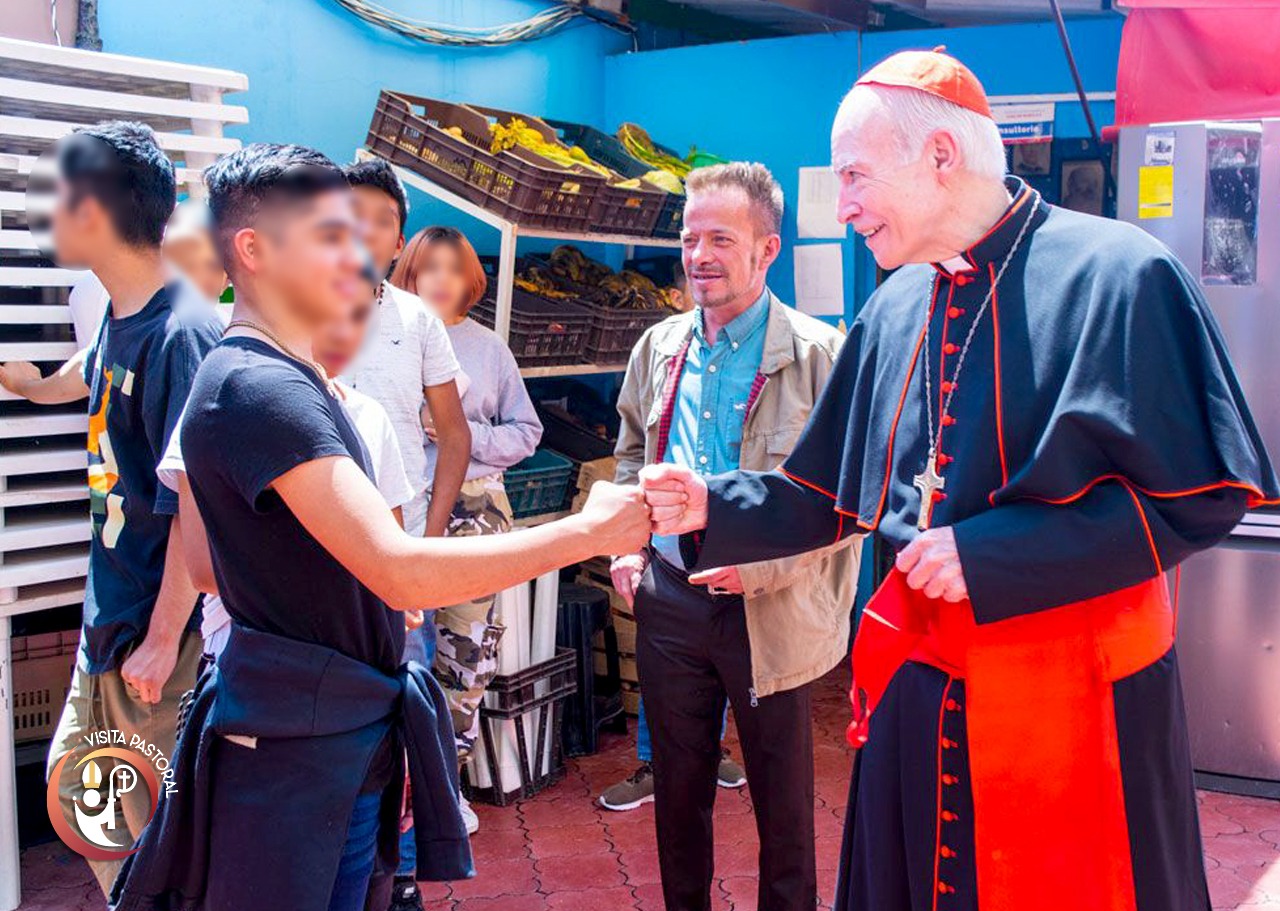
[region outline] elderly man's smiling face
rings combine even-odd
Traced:
[[[847,100],[838,113],[831,132],[832,166],[841,180],[837,214],[840,222],[850,224],[864,239],[880,267],[890,270],[911,262],[929,262],[941,257],[934,236],[946,204],[936,169],[930,166],[925,147],[904,152],[891,118],[875,96],[860,90],[855,104]]]

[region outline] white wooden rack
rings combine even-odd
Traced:
[[[0,38],[0,362],[27,359],[48,370],[76,352],[67,292],[81,273],[56,267],[40,255],[25,225],[25,180],[38,156],[54,141],[79,127],[110,119],[138,120],[156,129],[159,143],[175,164],[180,193],[200,196],[202,169],[222,154],[240,148],[239,140],[224,136],[224,126],[248,123],[247,109],[222,102],[224,94],[246,91],[247,76],[232,71],[86,51]],[[55,407],[34,406],[0,391],[0,911],[17,909],[20,899],[11,651],[11,618],[16,615],[78,604],[83,600],[90,530],[87,514],[85,402]],[[23,758],[42,759],[44,751],[23,748]]]

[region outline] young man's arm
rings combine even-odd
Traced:
[[[137,687],[143,701],[152,704],[160,702],[164,686],[176,666],[181,639],[199,595],[187,569],[183,545],[181,515],[173,515],[167,546],[165,566],[160,589],[145,636],[142,641],[121,666],[121,678]]]
[[[434,440],[438,449],[424,534],[428,537],[444,536],[468,469],[472,444],[470,428],[463,410],[455,380],[423,388],[426,402],[431,414],[435,430]]]
[[[651,387],[649,378],[651,350],[647,334],[632,351],[617,403],[617,410],[620,417],[620,428],[615,451],[616,460],[615,479],[616,483],[634,483],[645,462],[647,445],[646,420],[650,404],[644,392]],[[634,598],[649,562],[648,553],[642,550],[634,553],[618,553],[610,563],[610,573],[614,588],[629,606],[634,606]]]
[[[83,373],[88,347],[77,352],[54,373],[42,378],[38,368],[33,364],[25,362],[11,362],[0,366],[0,385],[12,393],[39,404],[64,404],[87,397],[90,391],[84,380]]]
[[[190,579],[197,591],[217,595],[218,589],[212,565],[212,561],[205,527],[192,493],[185,471],[179,475],[179,513],[183,518],[182,543],[185,562]]]
[[[649,536],[649,519],[639,491],[601,482],[594,486],[582,513],[562,520],[502,535],[450,538],[415,538],[400,531],[376,488],[349,457],[329,456],[311,460],[288,470],[270,484],[310,534],[358,579],[393,609],[438,608],[461,602],[516,585],[560,567],[598,555],[639,550]]]

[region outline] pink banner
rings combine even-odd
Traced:
[[[1206,119],[1248,119],[1280,115],[1280,4],[1278,0],[1128,0],[1123,4],[1131,9],[1123,29],[1118,68],[1116,110],[1117,126]]]

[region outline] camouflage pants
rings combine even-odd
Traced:
[[[504,628],[493,623],[496,593],[435,611],[437,646],[434,672],[449,702],[460,763],[465,763],[471,754],[479,733],[479,709],[486,687],[497,670],[497,650]],[[466,481],[455,504],[447,532],[448,536],[471,536],[497,534],[509,531],[512,523],[512,513],[500,474]]]

